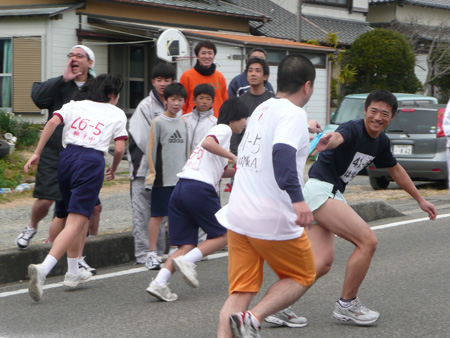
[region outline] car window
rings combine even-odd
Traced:
[[[409,109],[405,111],[400,110],[390,124],[386,129],[386,133],[403,132],[410,134],[436,134],[437,111],[431,110],[423,110]]]
[[[436,103],[432,100],[398,100],[399,106],[422,106]]]
[[[360,119],[364,117],[364,99],[355,99],[345,98],[341,103],[338,109],[331,119],[331,123],[336,124],[340,124],[351,120],[355,120]]]

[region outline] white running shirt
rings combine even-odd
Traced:
[[[257,107],[249,119],[245,133],[238,149],[238,155],[237,172],[228,205],[221,209],[216,215],[220,223],[227,228],[240,234],[255,238],[267,240],[287,240],[300,237],[304,229],[295,224],[296,216],[291,201],[287,192],[280,189],[275,179],[272,158],[273,145],[281,143],[294,147],[297,151],[296,163],[300,184],[303,188],[303,172],[309,149],[309,136],[306,112],[286,99],[276,98],[271,98]]]
[[[126,140],[128,136],[126,129],[127,120],[124,111],[117,107],[109,103],[104,103],[87,100],[81,101],[71,101],[67,104],[63,105],[61,109],[52,114],[57,115],[61,118],[61,123],[64,123],[62,142],[64,148],[69,144],[77,145],[87,148],[92,148],[100,151],[107,155],[111,138],[115,140],[122,139]]]
[[[201,181],[210,184],[218,191],[220,180],[228,163],[228,159],[211,153],[203,148],[201,145],[207,136],[212,136],[221,147],[229,152],[230,142],[232,131],[228,125],[220,124],[213,127],[201,141],[192,153],[181,172],[176,175],[180,178],[191,179]]]

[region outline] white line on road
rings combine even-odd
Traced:
[[[104,274],[95,276],[90,280],[98,280],[120,276],[133,274],[148,271],[148,269],[144,267],[140,267]],[[428,217],[420,218],[402,221],[385,224],[372,227],[370,228],[374,231],[404,225],[425,221],[429,219]],[[29,289],[19,289],[21,290],[11,291],[0,293],[0,298],[2,298],[22,294],[27,293]],[[207,259],[216,259],[228,256],[228,252],[218,253],[209,255]],[[43,286],[43,289],[49,289],[61,287],[63,286],[62,282],[58,283],[55,283]],[[439,218],[445,218],[450,217],[450,214],[443,214],[436,217]]]

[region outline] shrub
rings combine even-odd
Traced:
[[[17,138],[16,144],[18,148],[28,147],[36,143],[39,139],[39,130],[43,127],[40,125],[34,125],[28,122],[24,121],[18,116],[12,113],[4,112],[0,112],[0,133],[2,136],[6,133],[10,133]]]

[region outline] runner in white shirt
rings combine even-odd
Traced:
[[[302,174],[309,148],[307,115],[302,108],[309,100],[313,92],[313,85],[315,77],[315,68],[307,58],[299,55],[289,55],[281,61],[278,68],[277,83],[278,91],[276,97],[261,104],[253,112],[238,150],[238,168],[228,205],[216,214],[220,223],[228,228],[229,274],[229,297],[221,309],[217,337],[259,337],[260,322],[270,315],[292,304],[304,294],[315,280],[315,265],[310,243],[303,227],[311,226],[313,221],[312,212],[304,201],[301,188],[303,184]],[[280,278],[271,287],[265,296],[248,312],[248,306],[262,285],[264,260]],[[310,132],[318,132],[315,124]],[[322,143],[326,144],[328,138],[324,136]]]
[[[43,293],[42,287],[48,274],[66,251],[67,253],[68,268],[63,285],[74,287],[81,283],[87,282],[93,275],[86,269],[79,269],[78,264],[79,243],[86,234],[83,230],[85,224],[91,216],[98,198],[105,174],[105,165],[104,156],[107,152],[111,138],[115,139],[115,148],[113,164],[106,170],[106,180],[112,180],[123,156],[127,137],[126,126],[126,115],[122,110],[116,107],[123,85],[123,81],[120,75],[115,76],[104,74],[92,80],[85,93],[87,100],[68,103],[59,110],[55,112],[44,128],[39,142],[34,154],[24,167],[26,173],[30,167],[34,169],[38,163],[43,148],[58,125],[65,123],[62,140],[64,148],[59,157],[58,170],[58,181],[65,208],[68,215],[65,227],[56,238],[49,253],[41,264],[29,264],[28,273],[30,278],[29,293],[33,301],[40,301]]]
[[[232,167],[236,162],[236,156],[229,151],[230,141],[232,133],[241,133],[246,125],[246,120],[249,115],[248,107],[236,98],[225,102],[219,110],[218,125],[213,127],[194,150],[182,170],[178,175],[179,180],[171,196],[169,204],[169,215],[170,223],[169,232],[170,244],[180,247],[169,258],[154,280],[150,284],[147,290],[149,294],[161,300],[168,301],[174,301],[179,297],[168,288],[168,281],[175,270],[179,271],[187,283],[193,287],[198,287],[199,283],[194,263],[206,256],[224,247],[227,243],[227,230],[217,222],[215,214],[220,208],[220,203],[217,191],[221,177],[234,177],[235,169],[228,167],[228,160],[232,160]],[[202,228],[207,235],[207,239],[198,245],[198,228]]]

